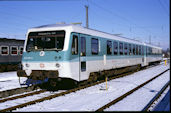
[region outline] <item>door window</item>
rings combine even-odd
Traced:
[[[71,52],[72,50],[72,55],[77,55],[78,53],[78,36],[74,35],[73,36],[72,44],[72,48]]]
[[[81,56],[86,56],[86,41],[85,37],[81,37]]]

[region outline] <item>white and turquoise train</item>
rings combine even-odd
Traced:
[[[122,37],[99,31],[82,27],[77,25],[67,24],[55,24],[51,25],[46,25],[33,28],[29,29],[27,33],[27,37],[25,41],[24,49],[22,59],[22,70],[18,71],[18,77],[28,77],[27,84],[31,84],[38,83],[38,81],[45,81],[52,80],[56,82],[60,81],[62,79],[70,79],[77,82],[88,80],[90,77],[91,73],[101,72],[105,70],[117,69],[125,67],[129,67],[138,65],[141,66],[146,66],[154,62],[160,62],[162,59],[162,48],[145,43],[138,41]]]

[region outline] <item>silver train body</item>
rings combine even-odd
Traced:
[[[52,25],[47,25],[33,28],[29,29],[27,33],[27,37],[25,42],[22,60],[22,71],[17,75],[34,79],[40,79],[42,80],[46,78],[51,78],[58,79],[66,78],[71,79],[78,82],[82,81],[87,80],[92,72],[96,72],[118,68],[137,65],[146,66],[150,63],[156,62],[160,62],[162,59],[162,48],[145,43],[138,41],[118,36],[103,32],[91,29],[88,29],[80,26],[67,24],[61,25],[56,24]]]

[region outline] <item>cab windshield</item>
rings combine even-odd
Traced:
[[[65,35],[65,31],[46,31],[44,32],[30,32],[28,36],[27,46],[26,47],[26,51],[35,51],[54,50],[59,51],[63,50],[64,44]]]

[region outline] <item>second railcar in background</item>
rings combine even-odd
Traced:
[[[14,71],[15,69],[15,72],[18,68],[19,63],[21,63],[21,60],[23,52],[24,40],[15,39],[1,38],[0,39],[0,72],[9,71]]]

